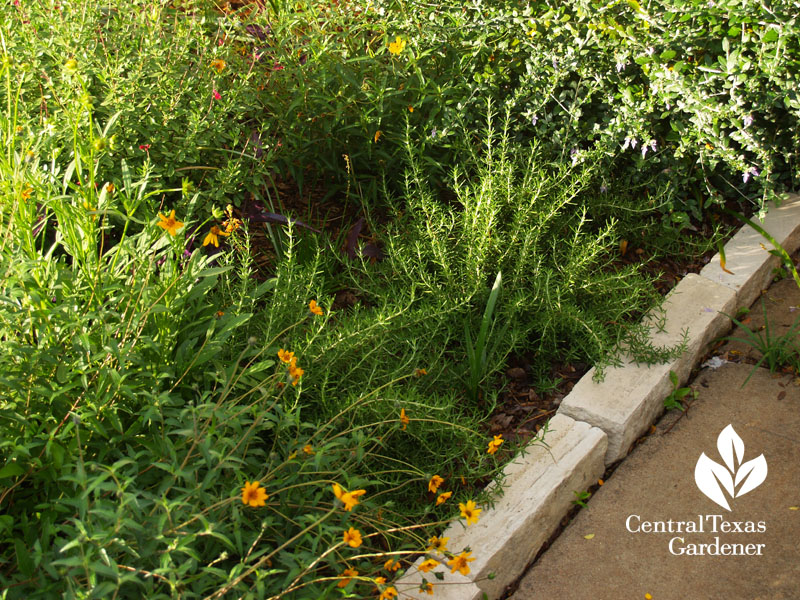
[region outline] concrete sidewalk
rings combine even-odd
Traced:
[[[800,379],[790,374],[773,374],[760,367],[743,387],[754,366],[727,362],[715,370],[704,368],[690,386],[700,394],[686,415],[671,410],[658,424],[655,433],[638,445],[521,580],[512,600],[609,599],[644,599],[649,593],[653,600],[800,600]],[[719,435],[730,424],[745,446],[736,467],[763,454],[768,467],[766,478],[760,486],[735,499],[724,493],[731,510],[725,509],[701,492],[695,481],[695,468],[702,453],[725,469],[718,447]],[[773,285],[764,297],[769,322],[775,335],[783,334],[800,313],[800,291],[793,281],[786,280]],[[749,347],[734,342],[714,352],[735,360],[748,353]],[[758,327],[762,321],[761,299],[751,309],[749,326]],[[748,482],[745,476],[735,489]]]

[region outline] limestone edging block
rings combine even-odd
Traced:
[[[607,368],[604,381],[594,382],[595,367],[585,374],[562,402],[558,412],[601,428],[608,436],[608,449],[605,459],[606,465],[612,464],[626,455],[632,443],[645,432],[652,422],[663,410],[663,400],[671,391],[670,371],[675,371],[681,383],[686,381],[692,368],[712,340],[726,331],[730,325],[729,319],[722,313],[733,314],[738,299],[734,290],[694,274],[688,274],[672,291],[663,304],[663,330],[654,332],[651,336],[653,343],[660,346],[670,346],[681,342],[683,330],[688,330],[687,345],[681,356],[666,363],[653,365],[636,364],[630,357],[623,357],[623,366]],[[659,321],[658,312],[649,314],[647,319]]]
[[[737,292],[737,308],[751,305],[762,289],[767,286],[772,277],[772,270],[780,264],[780,260],[767,251],[772,249],[771,244],[749,225],[743,224],[742,228],[725,244],[726,266],[729,272],[722,270],[719,253],[701,270],[701,276],[730,288]],[[800,195],[793,194],[778,207],[771,202],[768,206],[768,211],[763,221],[756,221],[781,244],[788,253],[792,254],[800,245]],[[762,248],[762,243],[767,249]]]
[[[445,575],[442,583],[431,574],[418,573],[416,566],[424,559],[419,559],[398,582],[398,592],[411,598],[430,598],[417,590],[423,577],[434,585],[434,597],[456,600],[469,600],[475,597],[473,587],[466,585],[440,585],[470,581],[491,599],[498,598],[506,587],[517,579],[558,526],[561,519],[573,507],[574,493],[585,490],[603,475],[607,441],[606,436],[601,430],[558,413],[551,420],[544,441],[547,446],[533,445],[504,468],[503,494],[495,502],[493,508],[484,508],[478,523],[467,527],[463,521],[453,522],[441,536],[449,538],[448,550],[457,554],[469,546],[475,559],[470,565],[471,571],[467,577],[453,573],[443,564],[437,569]],[[490,573],[494,574],[494,579],[487,579]]]

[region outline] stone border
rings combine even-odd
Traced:
[[[673,388],[668,373],[675,372],[683,384],[714,339],[725,333],[733,325],[726,315],[750,305],[768,284],[780,260],[763,249],[769,243],[745,224],[724,247],[728,270],[722,270],[719,254],[697,274],[686,275],[667,297],[652,342],[657,345],[675,345],[686,337],[687,349],[680,357],[665,364],[645,366],[624,358],[622,367],[607,368],[604,381],[595,383],[593,367],[563,400],[556,415],[551,419],[546,444],[530,447],[505,467],[503,494],[490,509],[484,509],[478,524],[467,527],[460,521],[451,524],[441,536],[450,538],[448,548],[456,553],[469,546],[474,556],[469,575],[451,574],[444,562],[433,572],[419,573],[420,558],[395,585],[401,598],[432,598],[418,590],[423,577],[434,585],[434,597],[440,600],[481,600],[485,595],[491,600],[498,598],[506,587],[518,579],[573,505],[574,492],[587,489],[601,477],[607,466],[624,458],[633,444],[663,411],[663,400]],[[779,207],[772,206],[761,225],[791,254],[800,247],[800,195],[794,194]],[[438,571],[443,579],[433,575]]]

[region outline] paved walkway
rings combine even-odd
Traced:
[[[512,600],[640,600],[650,596],[655,600],[800,600],[800,380],[791,374],[774,374],[759,368],[742,388],[753,367],[747,364],[726,363],[716,369],[704,368],[690,385],[700,394],[686,415],[673,411],[663,417],[652,434],[632,452],[522,579]],[[695,481],[695,468],[702,453],[724,470],[724,459],[718,449],[719,435],[730,424],[743,443],[743,456],[733,465],[741,480],[735,485],[738,492],[758,470],[743,478],[738,467],[763,454],[768,468],[764,483],[736,498],[720,492],[731,508],[727,510],[702,493]],[[800,314],[800,291],[792,280],[773,284],[764,298],[769,322],[774,334],[782,335]],[[745,344],[730,344],[714,352],[736,360],[750,350]],[[760,299],[751,308],[749,327],[763,323]]]

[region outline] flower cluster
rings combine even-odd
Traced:
[[[296,386],[305,371],[297,365],[297,358],[294,353],[285,350],[281,348],[278,352],[278,356],[281,362],[288,364],[288,371],[292,381],[292,385]]]
[[[211,226],[210,230],[203,240],[203,247],[212,244],[218,248],[219,246],[219,238],[229,236],[241,226],[242,222],[237,218],[233,216],[233,206],[229,204],[225,210],[225,216],[228,218],[222,222],[221,227],[215,225]]]

